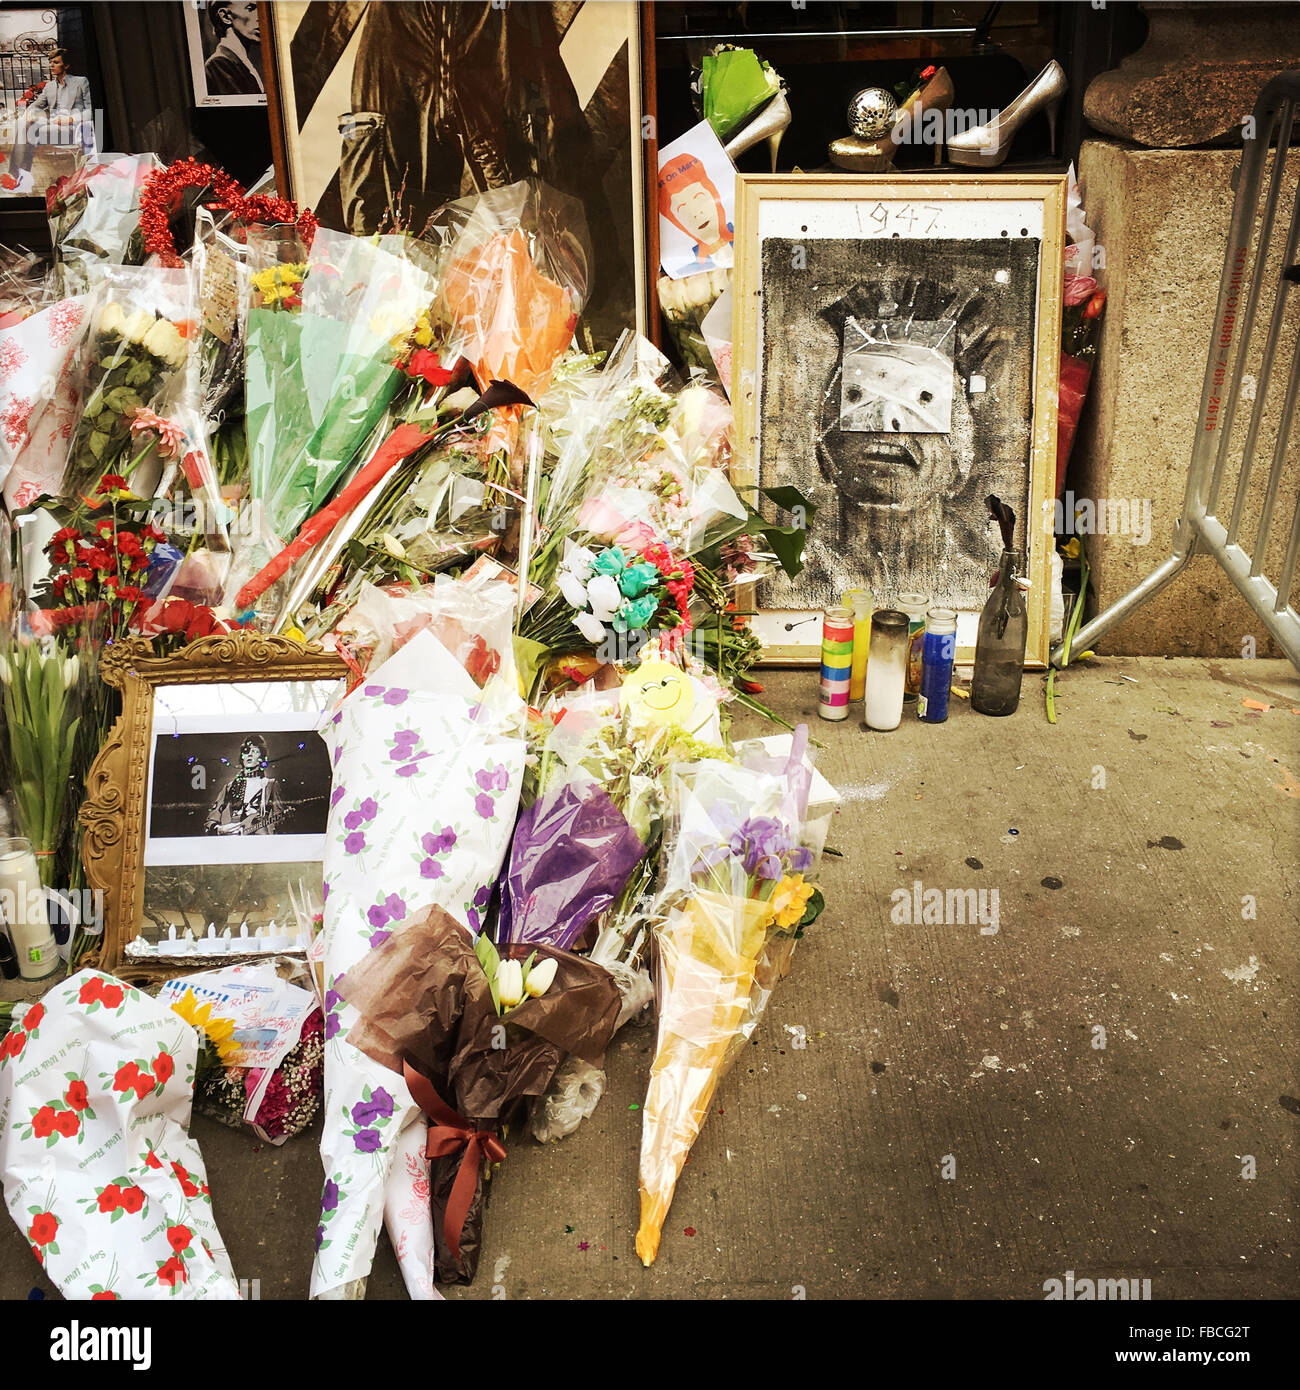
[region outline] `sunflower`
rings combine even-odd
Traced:
[[[187,990],[180,1000],[171,1006],[174,1011],[193,1027],[203,1033],[223,1064],[239,1052],[239,1044],[232,1040],[235,1026],[233,1019],[221,1017],[215,1018],[211,1016],[213,1006],[211,1002],[200,1006],[192,990]]]

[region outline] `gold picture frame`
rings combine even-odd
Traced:
[[[957,256],[964,241],[992,256],[994,247],[1022,239],[1038,248],[1035,277],[1019,276],[1018,303],[1032,302],[1032,357],[1022,372],[1031,407],[1016,424],[1029,475],[1014,507],[1029,559],[1027,665],[1045,667],[1049,652],[1052,533],[1042,525],[1054,489],[1067,179],[1058,174],[942,174],[903,178],[893,175],[737,175],[732,400],[737,421],[732,477],[739,486],[792,484],[808,492],[808,461],[814,461],[813,480],[840,496],[839,488],[816,474],[819,399],[804,399],[809,457],[791,462],[787,449],[776,462],[764,456],[762,431],[764,373],[768,358],[765,341],[764,243],[772,240],[797,259],[801,247],[816,255],[819,242],[837,245],[840,262],[867,281],[875,269],[867,242],[893,243],[879,258]],[[779,610],[761,608],[751,592],[750,622],[763,644],[766,664],[813,665],[820,661],[820,603]],[[775,343],[774,390],[791,392],[782,364],[800,352],[798,337],[768,328],[767,335]],[[972,661],[979,603],[960,606],[957,662]],[[806,262],[814,272],[807,289],[818,294],[831,288],[814,274],[829,258]],[[965,534],[971,535],[981,497],[966,504]],[[872,585],[842,577],[848,561],[836,573],[844,590]],[[978,560],[967,551],[960,556],[970,576]],[[956,379],[967,391],[983,377],[962,378],[959,368]],[[982,480],[970,465],[969,492]],[[877,605],[898,595],[887,591],[876,595]],[[825,396],[843,375],[839,366]],[[925,249],[898,243],[930,242]],[[997,559],[992,542],[988,571]],[[839,602],[838,590],[825,601]],[[1023,262],[1029,249],[1015,253]]]
[[[347,669],[341,658],[317,645],[250,631],[203,637],[170,656],[157,656],[146,639],[131,639],[108,648],[101,659],[100,674],[105,683],[121,692],[122,711],[87,776],[87,795],[78,816],[83,830],[82,860],[89,887],[101,894],[103,934],[91,964],[135,982],[149,983],[195,968],[209,968],[213,962],[205,957],[189,965],[184,958],[133,960],[125,948],[140,930],[145,915],[145,854],[157,691],[172,687],[255,687],[274,684],[315,686],[345,681]],[[231,951],[228,958],[245,959],[243,952]],[[248,727],[256,728],[255,717],[248,716]]]

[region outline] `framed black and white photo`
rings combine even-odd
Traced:
[[[761,582],[751,622],[770,660],[816,661],[821,647],[819,613],[852,589],[868,589],[880,608],[911,592],[958,612],[958,661],[972,659],[977,620],[1000,549],[984,500],[994,493],[1016,511],[1017,541],[1029,551],[1029,662],[1044,665],[1048,652],[1050,537],[1029,519],[1039,517],[1053,482],[1065,185],[1063,176],[957,175],[898,181],[892,176],[738,176],[733,384],[740,447],[735,471],[741,483],[798,487],[814,504],[801,574]]]
[[[647,326],[640,19],[634,0],[551,0],[498,6],[486,0],[392,5],[375,0],[277,0],[265,8],[273,30],[272,133],[280,191],[314,210],[322,225],[365,236],[398,223],[419,235],[442,203],[532,177],[577,198],[584,208],[591,255],[589,297],[580,321],[596,346],[610,347],[629,324]]]
[[[266,106],[267,100],[262,52],[261,8],[255,0],[205,0],[201,3],[185,5],[186,33],[196,107]]]
[[[102,963],[107,970],[127,965],[127,943],[159,948],[172,937],[230,934],[232,955],[245,938],[282,933],[296,921],[304,902],[321,902],[325,833],[331,790],[331,762],[317,730],[345,689],[345,668],[337,656],[286,638],[240,632],[200,639],[171,657],[156,657],[145,642],[116,643],[100,665],[104,680],[122,691],[124,712],[91,769],[83,811],[83,859],[91,886],[103,891],[106,923]],[[148,957],[129,964],[147,973]]]
[[[169,711],[160,695],[156,711],[149,773],[144,866],[216,863],[294,863],[321,859],[328,812],[330,769],[325,747],[313,724],[320,711],[288,712],[261,710],[256,721],[236,715],[198,715]],[[274,686],[265,688],[268,695],[280,693]]]

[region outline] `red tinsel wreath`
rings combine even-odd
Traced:
[[[216,196],[206,205],[211,209],[227,210],[239,223],[295,224],[309,245],[319,224],[310,209],[301,211],[291,200],[265,195],[247,195],[242,185],[231,176],[209,164],[187,158],[147,175],[141,195],[139,224],[146,252],[157,257],[168,268],[179,268],[183,263],[176,249],[169,218],[185,187],[212,188]]]

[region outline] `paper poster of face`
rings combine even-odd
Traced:
[[[1028,237],[974,240],[823,238],[803,244],[780,236],[762,240],[764,379],[759,404],[763,484],[794,483],[819,506],[799,577],[764,582],[759,603],[766,608],[814,610],[836,600],[845,589],[865,586],[884,598],[912,589],[959,611],[977,610],[986,596],[991,550],[984,499],[991,491],[1009,503],[1021,519],[1027,514],[1033,417],[1032,371],[1039,242]]]
[[[664,273],[675,279],[701,272],[733,265],[735,173],[731,160],[706,120],[660,151],[658,182],[660,257]]]

